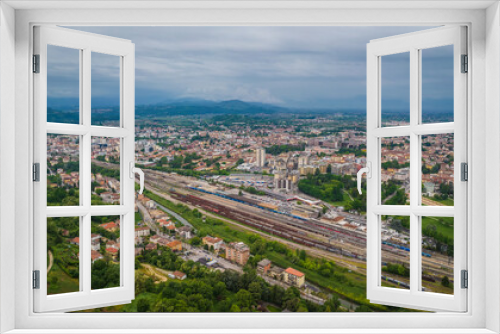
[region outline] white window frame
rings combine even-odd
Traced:
[[[39,164],[39,181],[33,184],[34,218],[34,270],[39,270],[39,289],[34,290],[34,312],[72,311],[104,306],[130,303],[135,295],[134,226],[134,179],[131,170],[135,161],[135,104],[134,100],[135,86],[135,46],[131,41],[58,27],[46,26],[34,26],[34,54],[39,55],[39,72],[33,76],[34,92],[34,148],[34,162]],[[70,293],[47,295],[47,221],[48,217],[79,217],[79,274],[79,291]],[[68,124],[47,122],[47,100],[48,44],[78,50],[80,74],[78,79],[80,83],[79,108],[80,120],[79,124]],[[80,136],[79,150],[79,177],[80,200],[78,206],[47,206],[47,134]],[[91,216],[120,216],[120,283],[118,287],[95,290],[91,289]],[[91,117],[92,63],[92,52],[115,56],[119,62],[119,91],[120,101],[119,124],[115,127],[92,125]],[[120,139],[120,205],[91,205],[91,141],[93,136]]]
[[[331,2],[281,1],[224,3],[213,1],[201,3],[155,2],[96,2],[90,1],[72,2],[26,2],[8,1],[1,4],[0,51],[1,81],[0,125],[2,130],[9,126],[15,129],[15,144],[6,136],[13,131],[0,132],[0,167],[1,196],[9,196],[15,188],[15,200],[0,202],[0,264],[2,273],[0,279],[0,310],[1,330],[16,333],[56,332],[77,333],[77,329],[92,329],[92,333],[128,332],[139,333],[159,331],[164,332],[232,332],[257,330],[262,333],[306,332],[395,333],[451,333],[491,333],[500,331],[500,236],[499,221],[500,153],[495,150],[486,155],[486,139],[490,147],[500,148],[499,123],[500,42],[498,5],[496,1],[476,2],[471,1],[397,2],[356,2],[341,1]],[[464,24],[469,27],[470,74],[468,81],[470,89],[468,100],[470,113],[468,121],[470,163],[469,206],[469,267],[468,311],[464,313],[342,314],[65,314],[33,314],[31,280],[32,260],[29,254],[33,239],[29,237],[33,218],[25,196],[32,193],[31,172],[32,141],[31,64],[32,26],[36,24],[81,25],[381,25],[419,25]],[[13,170],[6,158],[15,159],[15,178],[10,174]],[[15,213],[9,212],[7,204],[15,206]],[[485,262],[486,249],[488,249],[488,267]],[[14,12],[10,6],[20,8]]]
[[[427,310],[464,312],[467,308],[466,302],[467,290],[461,287],[461,270],[467,270],[467,197],[467,182],[461,180],[460,165],[467,162],[467,135],[466,126],[467,104],[467,73],[461,73],[461,56],[467,54],[466,27],[457,25],[424,30],[370,41],[367,47],[367,161],[371,169],[367,185],[367,298],[373,303]],[[421,219],[425,216],[454,217],[454,287],[453,294],[447,294],[426,292],[421,290],[422,264],[422,234]],[[422,123],[422,79],[422,50],[435,48],[451,44],[453,52],[454,121],[445,123]],[[422,205],[421,136],[448,133],[454,134],[454,173],[455,205],[447,207]],[[401,215],[410,217],[410,250],[409,255],[410,289],[391,288],[382,286],[381,217],[384,215]],[[410,143],[410,205],[381,205],[381,144],[382,138],[409,137]],[[409,53],[409,112],[410,124],[402,126],[383,126],[382,121],[383,108],[381,101],[383,88],[381,78],[384,69],[382,60],[384,56]]]

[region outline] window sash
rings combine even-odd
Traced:
[[[134,46],[130,41],[117,39],[68,29],[39,26],[35,28],[34,45],[34,54],[40,54],[40,73],[34,74],[34,161],[40,163],[40,181],[34,184],[34,269],[40,271],[40,289],[34,289],[34,312],[71,311],[92,308],[107,305],[128,303],[134,296],[134,179],[130,177],[130,162],[134,161],[135,142],[134,79]],[[80,50],[80,124],[47,123],[47,45],[55,45]],[[47,217],[79,217],[80,242],[79,279],[80,288],[78,292],[47,295]],[[46,194],[47,182],[47,133],[80,136],[79,159],[80,202],[78,206],[68,206],[48,207]],[[120,257],[120,287],[97,290],[91,290],[91,216],[120,215],[121,222],[120,235],[121,244]],[[111,127],[91,125],[91,52],[120,56],[120,126],[115,128]],[[91,206],[91,140],[93,136],[101,136],[111,138],[120,138],[121,143],[120,150],[120,206]]]
[[[467,162],[466,112],[467,108],[467,76],[460,73],[461,54],[466,54],[466,27],[451,26],[433,29],[371,41],[367,47],[367,160],[372,166],[372,175],[367,182],[367,297],[371,302],[403,307],[427,310],[466,312],[467,308],[467,289],[461,289],[460,280],[460,271],[467,268],[467,184],[460,180],[460,162]],[[429,124],[420,124],[421,78],[421,65],[420,50],[445,45],[454,45],[454,122]],[[422,266],[421,261],[422,246],[421,216],[443,216],[454,217],[454,295],[448,295],[421,291]],[[433,207],[421,205],[421,135],[442,133],[454,133],[454,207]],[[381,215],[406,215],[410,217],[410,290],[381,287],[382,260],[381,245]],[[382,127],[381,116],[381,56],[410,52],[410,126]],[[381,139],[395,136],[410,136],[410,206],[381,205]]]

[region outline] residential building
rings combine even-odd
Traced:
[[[267,259],[264,259],[257,263],[257,270],[258,272],[263,274],[267,274],[267,273],[271,268],[271,261]]]
[[[108,248],[106,248],[106,253],[112,257],[113,261],[117,261],[119,252],[119,249],[110,247]]]
[[[213,247],[214,250],[218,250],[223,242],[223,240],[219,238],[215,237],[207,236],[203,238],[202,239],[202,243],[210,248],[211,247]]]
[[[192,228],[189,226],[183,226],[176,229],[176,231],[180,238],[186,239],[190,239],[193,237],[192,234]]]
[[[169,277],[176,279],[183,280],[187,278],[187,275],[184,273],[179,271],[175,271],[171,274],[169,274]]]
[[[119,226],[114,222],[110,222],[108,223],[102,224],[99,226],[110,232],[114,232],[118,230],[119,228]]]
[[[92,263],[93,263],[98,260],[103,259],[103,257],[98,251],[92,250],[91,253],[91,257]]]
[[[293,286],[299,287],[300,288],[304,286],[305,284],[305,274],[297,270],[290,267],[283,272],[283,281]]]
[[[250,249],[247,245],[242,242],[241,242],[236,243],[234,242],[229,244],[226,248],[226,259],[230,261],[235,262],[241,265],[245,265],[247,262],[249,258],[250,254]]]
[[[136,227],[135,230],[135,237],[140,237],[149,236],[150,234],[150,228],[146,226],[141,226],[143,227]]]
[[[166,246],[172,250],[173,251],[182,251],[182,243],[180,241],[176,240],[169,242]]]

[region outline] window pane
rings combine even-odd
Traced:
[[[59,294],[80,291],[79,277],[80,265],[79,261],[80,245],[80,219],[77,217],[62,217],[58,218],[47,218],[47,294]]]
[[[91,178],[92,182],[92,205],[120,205],[120,138],[92,137],[92,174]]]
[[[92,67],[91,74],[92,78],[91,83],[92,99],[91,97],[92,113],[92,125],[120,126],[120,57],[116,56],[92,52]]]
[[[453,294],[454,260],[454,217],[422,217],[422,286],[425,291],[449,294]]]
[[[409,205],[410,181],[410,138],[406,136],[404,137],[396,137],[382,138],[381,141],[381,201],[383,205]]]
[[[382,216],[381,235],[381,249],[382,259],[381,268],[382,286],[394,287],[404,289],[410,289],[410,216]]]
[[[447,122],[454,122],[454,58],[453,45],[434,48],[421,50],[422,81],[421,85],[422,89],[422,123]]]
[[[120,216],[93,216],[91,219],[91,259],[92,263],[91,272],[91,285],[93,290],[115,287],[120,287],[120,227],[121,221]]]
[[[409,87],[410,73],[410,59],[409,52],[384,56],[381,57],[381,116],[382,126],[389,126],[408,125],[410,121],[410,91]]]
[[[74,135],[67,135],[47,134],[47,206],[66,206],[79,205],[79,176],[80,164],[79,160],[80,154],[80,136]]]
[[[422,204],[430,206],[454,206],[454,134],[438,134],[432,135],[422,136]]]
[[[80,120],[80,115],[79,111],[80,105],[80,50],[57,46],[49,45],[47,47],[47,121],[61,123],[79,124]]]

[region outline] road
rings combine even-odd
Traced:
[[[151,265],[146,263],[142,263],[141,266],[146,269],[147,272],[149,272],[149,276],[153,276],[157,278],[158,280],[156,283],[168,281],[168,272],[159,268],[154,267]]]
[[[48,253],[49,257],[49,264],[47,270],[47,274],[50,271],[53,265],[53,255],[51,251],[49,249]]]
[[[194,229],[194,227],[185,219],[173,211],[163,206],[156,202],[155,202],[158,208],[168,213],[172,216],[174,217],[184,225],[190,226],[190,227]]]

